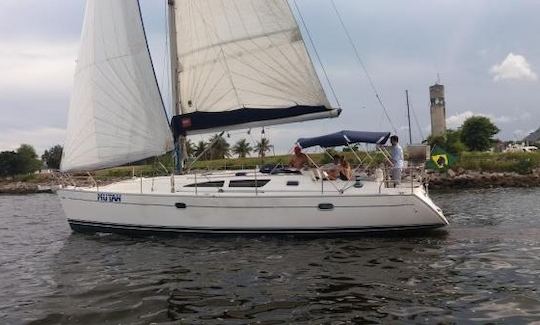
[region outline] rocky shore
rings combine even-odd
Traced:
[[[61,186],[57,185],[44,185],[31,183],[21,182],[14,182],[10,183],[6,183],[0,184],[0,194],[23,194],[44,193],[53,193]]]
[[[474,171],[467,171],[461,170],[457,171],[449,170],[445,173],[438,173],[430,174],[429,181],[430,189],[455,189],[478,188],[512,187],[540,187],[540,170],[538,169],[531,174],[522,175],[522,174],[508,172],[504,173],[489,173]]]
[[[449,170],[443,173],[433,173],[429,174],[429,185],[430,189],[440,190],[455,189],[478,188],[513,187],[540,187],[540,169],[536,169],[532,174],[523,175],[516,173],[491,173],[472,171],[459,170],[457,171]],[[0,194],[21,194],[44,193],[53,193],[63,185],[70,185],[65,181],[63,182],[52,176],[42,176],[28,181],[0,180]],[[68,182],[77,184],[79,186],[93,186],[93,181],[86,176],[72,177]],[[100,186],[108,184],[123,179],[114,177],[109,179],[97,181]]]
[[[84,187],[93,185],[93,181],[87,176],[74,176],[69,179],[61,179],[50,174],[43,174],[31,179],[27,181],[22,180],[4,179],[0,179],[0,195],[3,194],[13,195],[22,194],[49,193],[54,193],[63,186],[76,184],[78,186]],[[97,180],[98,185],[104,185],[121,180],[123,178],[115,177],[104,180]]]

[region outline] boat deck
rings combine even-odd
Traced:
[[[239,195],[264,195],[268,196],[293,195],[350,195],[411,194],[417,189],[422,187],[420,183],[416,182],[405,181],[395,188],[385,186],[384,182],[367,177],[358,177],[352,180],[320,180],[315,171],[307,170],[297,173],[272,174],[257,172],[253,170],[233,171],[197,173],[174,176],[174,182],[172,176],[165,176],[149,178],[138,177],[99,187],[76,188],[82,191],[141,194],[187,195],[231,196]]]

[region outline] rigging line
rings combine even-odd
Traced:
[[[334,0],[331,0],[331,3],[335,12],[346,35],[354,51],[356,57],[367,78],[371,88],[375,95],[379,103],[383,109],[387,119],[393,129],[396,134],[397,130],[392,122],[392,121],[386,107],[383,102],[375,85],[364,63],[359,54],[358,49],[355,44],[350,33],[349,32],[337,7]]]
[[[415,123],[418,129],[420,135],[422,139],[423,142],[425,139],[423,132],[421,128],[415,112],[414,107],[411,103],[411,109],[413,113],[413,117],[415,121]]]
[[[325,67],[321,59],[310,32],[305,21],[302,13],[301,12],[296,0],[293,0],[293,3],[298,13],[299,17],[308,37],[310,43],[313,49],[317,59],[318,60],[331,91],[334,98],[338,107],[342,107],[337,96],[334,88],[332,83],[331,82]],[[307,48],[306,51],[307,53]]]
[[[170,62],[169,63],[170,57],[169,34],[168,4],[166,1],[164,4],[164,28],[165,42],[163,52],[163,67],[161,79],[163,90],[168,92],[167,96],[168,100],[167,102],[170,108],[172,104],[172,99],[171,92],[169,88],[171,87]]]
[[[143,34],[146,47],[146,51],[149,58],[151,68],[154,79],[155,85],[157,89],[159,96],[160,101],[166,122],[170,129],[171,125],[171,121],[169,121],[161,92],[158,82],[150,50],[149,46],[145,27],[141,9],[139,0],[138,2],[137,0],[137,6]]]

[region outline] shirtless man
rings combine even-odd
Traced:
[[[309,161],[307,155],[304,154],[299,146],[295,146],[294,149],[294,154],[290,161],[289,166],[295,168],[300,169],[304,167],[305,166],[309,165]]]

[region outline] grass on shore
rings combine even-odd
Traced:
[[[461,169],[469,171],[496,172],[515,172],[521,174],[529,174],[535,169],[540,168],[540,152],[536,153],[502,153],[480,152],[464,152],[458,159],[455,165],[450,167],[453,169]],[[287,165],[290,159],[290,155],[282,155],[278,156],[262,158],[236,158],[202,161],[196,161],[190,169],[197,170],[221,170],[250,169],[269,164],[282,164]],[[113,177],[128,177],[133,175],[150,177],[154,176],[171,174],[172,168],[170,163],[168,164],[168,174],[160,164],[155,163],[149,165],[129,166],[119,167],[97,171],[95,174],[97,179],[105,179]],[[327,163],[331,160],[329,156],[321,153],[322,154],[310,154],[310,156],[318,165]],[[384,161],[384,157],[379,153],[370,153],[374,160],[372,167]],[[351,151],[342,153],[348,161],[353,162],[357,161]],[[358,156],[364,161],[371,161],[365,152],[357,152]],[[186,165],[190,166],[191,162]]]
[[[462,169],[466,171],[489,172],[514,172],[520,174],[530,174],[536,169],[540,169],[540,152],[532,153],[502,153],[480,152],[462,152],[455,165],[450,167],[454,170]],[[280,164],[287,165],[290,159],[289,154],[263,158],[235,158],[194,162],[192,170],[221,170],[250,169],[269,164]],[[97,180],[110,180],[116,178],[125,178],[133,175],[148,177],[168,175],[173,171],[171,160],[161,162],[167,170],[157,161],[150,164],[116,167],[93,172],[93,177]],[[31,174],[27,175],[18,175],[7,178],[0,179],[0,183],[7,182],[41,183],[51,179],[52,175],[46,174]],[[325,154],[310,154],[311,158],[319,165],[330,162],[331,158]],[[374,160],[371,166],[375,166],[384,161],[383,156],[379,153],[369,153]],[[356,159],[351,151],[342,153],[347,160],[356,164]],[[356,152],[363,161],[371,161],[365,152]],[[80,177],[87,177],[87,173],[81,173]]]
[[[269,165],[276,165],[281,164],[287,166],[291,157],[290,155],[276,155],[278,156],[265,157],[264,159],[256,157],[240,158],[232,158],[213,160],[196,161],[192,166],[191,162],[187,162],[186,166],[191,166],[190,170],[227,170],[250,169],[254,169],[258,166]],[[170,174],[173,169],[171,161],[161,163],[167,167],[168,172],[166,172],[162,165],[157,162],[152,164],[117,167],[98,171],[95,172],[95,179],[105,179],[113,177],[128,177],[133,175],[149,177]],[[319,165],[327,163],[331,161],[330,156],[322,153],[317,153],[309,155],[314,162]],[[373,165],[381,162],[385,159],[380,153],[369,153],[374,160]],[[341,153],[349,161],[357,161],[352,152]],[[359,152],[356,154],[364,161],[371,161],[366,153]]]
[[[480,152],[464,152],[459,158],[455,166],[452,166],[453,169],[461,168],[465,170],[488,172],[513,172],[521,174],[529,174],[533,172],[533,170],[540,168],[540,152],[528,153],[523,152],[515,153],[502,153]]]

